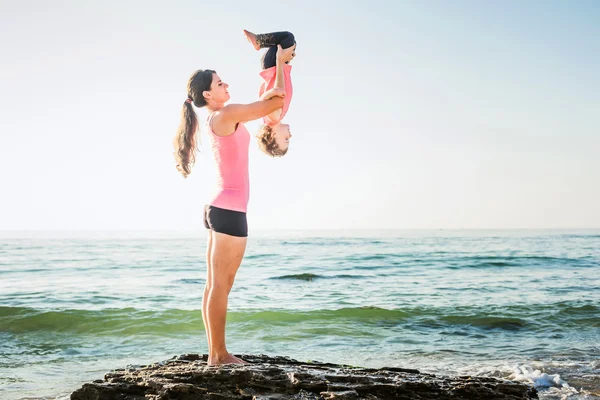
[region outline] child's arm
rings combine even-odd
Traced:
[[[287,58],[288,51],[282,49],[281,45],[278,45],[278,48],[276,62],[276,81],[274,87],[284,89],[285,91],[284,82],[284,77],[283,66]]]
[[[278,49],[276,55],[276,76],[274,88],[279,88],[285,90],[284,73],[283,69],[286,61],[288,60],[293,52],[293,48],[282,49],[281,45],[278,45]],[[283,109],[278,109],[273,112],[266,117],[275,124],[279,123],[282,117]]]

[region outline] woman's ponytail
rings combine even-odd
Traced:
[[[175,149],[176,169],[186,178],[191,172],[191,170],[195,162],[195,154],[198,149],[197,142],[198,122],[196,114],[190,102],[186,100],[183,105],[181,117],[181,122],[175,138]]]
[[[203,94],[204,91],[209,91],[212,83],[213,70],[198,70],[190,77],[187,88],[188,96],[183,105],[181,117],[181,121],[174,140],[176,167],[179,172],[186,178],[190,173],[195,161],[195,156],[198,149],[197,142],[199,126],[197,117],[192,105],[193,104],[197,107],[203,107],[207,104]]]

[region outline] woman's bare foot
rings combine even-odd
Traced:
[[[256,39],[256,35],[244,29],[244,34],[247,40],[252,44],[255,49],[256,50],[260,50],[260,47]]]
[[[207,364],[210,366],[228,364],[241,364],[248,363],[228,353],[227,354],[227,355],[223,357],[215,357],[209,358]]]
[[[250,364],[249,362],[245,361],[238,357],[234,356],[233,357],[240,361],[241,364]]]

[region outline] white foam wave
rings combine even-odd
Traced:
[[[534,386],[538,391],[539,398],[542,400],[585,400],[600,399],[600,398],[583,389],[578,390],[570,384],[558,374],[549,374],[542,371],[551,365],[555,367],[564,367],[568,365],[571,369],[581,367],[581,363],[565,363],[564,361],[560,363],[541,363],[523,364],[519,363],[511,364],[502,364],[498,363],[490,364],[473,364],[455,369],[462,375],[466,375],[492,377],[522,382]]]
[[[578,392],[573,388],[557,374],[548,374],[527,365],[513,367],[513,373],[509,378],[518,381],[532,383],[535,388],[547,388],[551,387],[566,388],[574,389],[576,394]]]

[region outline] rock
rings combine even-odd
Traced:
[[[263,355],[235,355],[251,363],[219,366],[207,366],[207,355],[187,354],[147,366],[133,366],[106,374],[104,379],[87,383],[71,394],[71,400],[195,400],[203,399],[218,400],[353,400],[400,399],[409,400],[446,399],[509,400],[538,399],[535,388],[520,383],[493,378],[462,376],[456,377],[439,377],[435,375],[421,373],[417,370],[397,368],[364,368],[316,362],[301,362],[285,357],[270,357]]]

